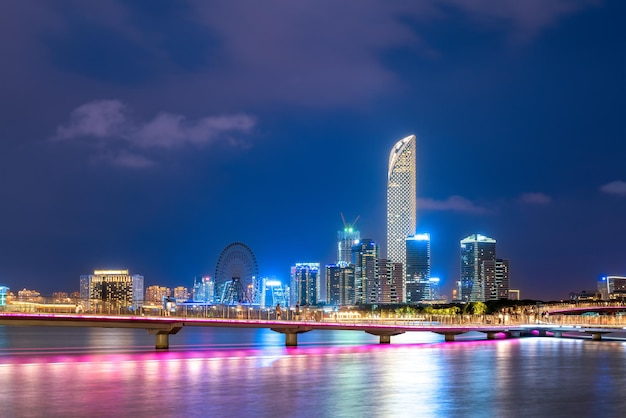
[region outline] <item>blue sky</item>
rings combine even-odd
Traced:
[[[33,287],[45,293],[77,290],[79,276],[96,268],[121,267],[146,276],[146,284],[190,285],[194,275],[213,274],[221,250],[234,241],[245,242],[255,253],[261,274],[287,279],[290,265],[298,261],[334,262],[336,231],[342,227],[340,212],[357,221],[362,237],[378,240],[385,254],[385,177],[389,151],[397,140],[412,133],[418,136],[418,231],[431,233],[433,274],[441,277],[447,295],[459,274],[459,239],[476,232],[497,238],[497,256],[510,259],[512,287],[521,289],[523,298],[565,299],[569,292],[593,288],[600,274],[626,274],[626,31],[626,6],[621,1],[470,1],[452,0],[409,2],[367,1],[250,1],[52,2],[32,0],[5,2],[0,20],[0,253],[0,281],[14,290]]]

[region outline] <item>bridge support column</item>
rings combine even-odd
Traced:
[[[155,335],[156,342],[155,343],[155,349],[169,349],[169,335],[178,333],[183,327],[185,323],[174,323],[170,324],[169,323],[167,328],[161,328],[147,329],[148,333]]]
[[[520,338],[521,336],[521,331],[511,331],[507,334],[511,337],[514,338]]]
[[[495,340],[496,338],[496,332],[494,331],[488,331],[490,332],[486,332],[487,338],[489,340]]]
[[[169,334],[156,334],[156,344],[155,348],[158,349],[169,349]]]
[[[602,338],[602,333],[592,333],[592,340],[595,341],[600,341]]]
[[[562,336],[562,331],[553,331],[553,336],[556,338],[561,338]]]
[[[285,333],[285,346],[288,347],[297,347],[297,334],[295,333]]]
[[[382,330],[366,329],[365,332],[371,335],[379,336],[379,344],[391,344],[391,336],[399,335],[404,333],[406,331],[400,330]]]
[[[269,328],[273,331],[285,334],[285,347],[297,347],[297,334],[308,332],[313,329],[309,327],[299,326],[294,327],[274,328]]]
[[[546,331],[545,329],[539,329],[538,332],[538,336],[542,337],[546,337],[547,336]]]
[[[455,335],[457,334],[451,333],[445,333],[444,336],[445,342],[454,342],[455,340]]]

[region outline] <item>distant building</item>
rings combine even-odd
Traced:
[[[354,228],[354,224],[356,220],[349,224],[344,221],[344,228],[337,233],[338,238],[337,249],[337,265],[346,265],[354,263],[352,251],[353,246],[359,243],[360,239],[360,232]]]
[[[68,302],[69,300],[69,294],[66,292],[53,292],[52,295],[53,300],[55,303],[64,302]]]
[[[521,300],[520,290],[509,289],[509,300]]]
[[[171,289],[163,286],[154,285],[146,288],[145,295],[145,302],[150,303],[161,304],[164,299],[172,296]]]
[[[436,277],[430,277],[429,279],[430,295],[430,300],[436,300],[434,301],[441,300],[442,296],[440,292],[440,278]]]
[[[485,287],[483,271],[483,263],[486,261],[495,261],[496,257],[496,240],[480,234],[474,234],[460,240],[461,269],[461,300],[467,302],[485,301]]]
[[[409,236],[414,235],[416,230],[416,202],[417,198],[416,187],[416,135],[410,135],[397,142],[391,150],[389,158],[387,184],[387,259],[395,263],[400,263],[404,266],[406,262],[406,252],[405,239]]]
[[[214,299],[214,293],[215,289],[214,282],[210,276],[198,276],[194,278],[194,284],[192,294],[192,298],[194,302],[213,303]]]
[[[405,266],[406,300],[407,303],[415,303],[431,299],[430,283],[431,263],[430,234],[426,233],[411,236],[406,238],[406,262]]]
[[[23,290],[18,291],[18,292],[17,296],[19,301],[24,302],[41,302],[43,299],[38,291],[34,290],[28,290],[24,288]]]
[[[187,288],[182,286],[179,286],[173,289],[173,295],[177,303],[178,302],[185,302],[190,300],[190,294]]]
[[[623,301],[626,297],[626,276],[617,276],[614,275],[610,276],[602,276],[598,282],[598,290],[603,300],[619,300]]]
[[[110,306],[119,308],[138,307],[143,305],[144,297],[144,277],[140,275],[130,275],[128,270],[95,270],[93,274],[89,275],[84,275],[80,277],[80,284],[81,298],[86,304],[102,302],[110,304]]]
[[[386,304],[397,304],[405,302],[403,282],[404,280],[403,268],[402,263],[394,262],[388,259],[378,259],[376,265],[378,292],[377,303]]]
[[[355,270],[355,304],[376,303],[377,292],[376,277],[376,261],[379,257],[379,245],[371,239],[364,239],[352,247]]]
[[[494,260],[487,260],[482,262],[482,271],[483,281],[485,288],[485,300],[504,300],[509,299],[509,260],[499,259]]]
[[[291,267],[291,287],[292,297],[290,298],[293,303],[298,303],[302,306],[309,305],[318,305],[320,294],[320,263],[314,262],[316,263],[297,263]]]
[[[0,286],[0,307],[6,306],[7,304],[7,295],[9,291],[9,288],[5,286]]]
[[[278,304],[285,307],[290,305],[288,294],[288,287],[283,286],[282,282],[272,278],[265,277],[261,279],[263,291],[261,293],[259,303],[261,307],[268,308],[274,307]]]
[[[355,268],[353,264],[346,265],[344,264],[332,264],[326,266],[326,276],[327,296],[326,303],[327,305],[338,306],[355,305]]]

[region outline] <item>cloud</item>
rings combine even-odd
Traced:
[[[626,197],[626,181],[617,180],[606,184],[600,187],[600,190],[605,193],[619,196]]]
[[[211,116],[195,120],[191,120],[181,115],[162,112],[152,119],[144,122],[136,122],[131,119],[129,107],[119,100],[96,100],[82,105],[71,112],[68,123],[57,127],[56,134],[50,139],[55,142],[94,138],[101,139],[100,146],[104,150],[97,160],[106,161],[117,166],[137,168],[147,168],[156,164],[154,160],[144,155],[143,152],[158,149],[170,149],[191,146],[197,148],[204,147],[215,143],[234,148],[249,148],[248,143],[234,136],[238,134],[249,134],[256,124],[255,117],[243,114]]]
[[[527,193],[523,193],[520,197],[519,200],[524,203],[531,204],[546,205],[552,203],[552,198],[548,195],[543,193],[535,192],[531,192]]]
[[[427,198],[417,198],[417,204],[418,210],[448,211],[452,211],[476,214],[484,214],[492,212],[488,209],[477,205],[464,197],[455,195],[449,197],[445,200],[438,200]]]
[[[58,126],[56,135],[53,139],[60,140],[86,136],[101,138],[118,135],[121,133],[126,122],[126,110],[124,104],[117,100],[97,100],[82,105],[75,109],[70,116],[70,120],[67,126]]]

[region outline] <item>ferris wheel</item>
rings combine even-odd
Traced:
[[[254,289],[253,278],[258,278],[258,266],[254,255],[248,246],[238,241],[227,246],[222,252],[217,263],[215,277],[215,290],[216,302],[225,304],[252,303],[254,300]]]

